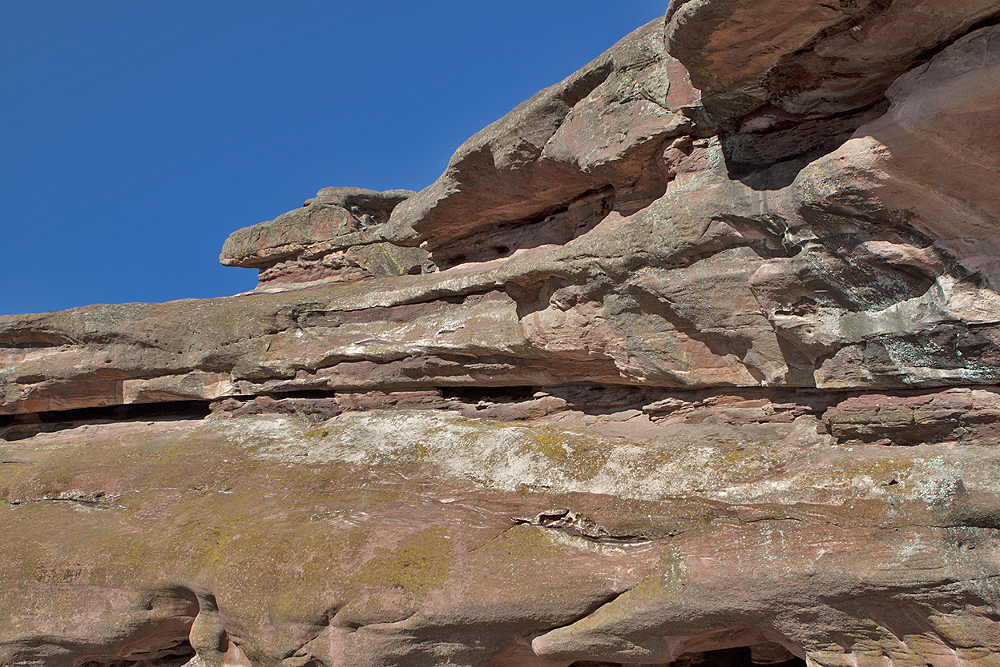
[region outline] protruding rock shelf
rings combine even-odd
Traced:
[[[425,252],[385,243],[383,230],[393,207],[417,193],[407,190],[373,191],[360,188],[325,188],[304,203],[302,208],[291,211],[275,219],[235,231],[225,242],[220,257],[222,265],[259,269],[260,286],[286,283],[331,282],[351,282],[365,278],[418,273],[431,266]]]
[[[689,667],[1000,667],[1000,141],[1000,6],[991,1],[867,0],[673,0],[667,10],[566,80],[542,91],[461,145],[439,180],[421,192],[327,188],[288,214],[232,233],[219,261],[260,271],[257,289],[230,298],[86,307],[56,313],[0,317],[0,492],[7,543],[0,569],[0,664],[23,667],[588,667],[630,665]]]

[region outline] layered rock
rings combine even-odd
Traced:
[[[929,56],[982,24],[998,20],[997,6],[988,0],[961,0],[944,4],[927,0],[847,0],[835,2],[812,0],[774,4],[720,0],[683,0],[671,2],[667,14],[666,40],[671,53],[685,63],[696,86],[702,91],[704,109],[722,130],[721,137],[731,169],[738,174],[768,168],[776,161],[828,151],[860,124],[880,113],[884,92],[896,78],[926,61]]]
[[[365,278],[420,273],[425,266],[430,266],[425,253],[383,242],[383,230],[393,207],[417,193],[406,190],[380,192],[358,188],[325,188],[304,203],[302,208],[291,211],[275,219],[236,231],[225,241],[220,257],[222,265],[259,269],[260,286],[285,283],[332,282],[351,282]]]
[[[597,664],[695,665],[996,665],[1000,659],[997,454],[1000,437],[1000,321],[996,275],[1000,125],[1000,9],[982,0],[952,3],[687,0],[633,33],[567,80],[539,93],[461,146],[438,181],[419,193],[328,187],[299,209],[231,235],[221,262],[261,270],[258,290],[230,298],[80,308],[58,313],[0,318],[0,492],[9,503],[8,531],[28,537],[11,547],[0,593],[13,613],[0,623],[0,663],[76,667],[415,665],[590,667]]]
[[[662,153],[675,143],[684,153],[695,124],[688,116],[697,108],[698,92],[690,86],[686,70],[664,50],[662,19],[656,19],[633,33],[566,80],[542,91],[470,139],[456,151],[442,177],[394,210],[387,229],[391,239],[397,243],[422,244],[443,269],[467,261],[482,261],[510,255],[517,249],[552,244],[562,245],[589,230],[613,208],[628,214],[662,196],[670,176]]]
[[[204,664],[296,666],[394,664],[568,665],[575,662],[769,664],[806,657],[811,664],[995,664],[998,642],[996,617],[997,447],[926,445],[905,449],[831,446],[808,415],[779,424],[733,426],[697,416],[642,430],[612,421],[583,428],[585,412],[570,422],[515,424],[401,409],[351,412],[317,424],[276,416],[80,427],[4,446],[5,525],[21,538],[6,547],[3,608],[15,611],[0,626],[3,664],[81,665],[179,664],[196,650]]]
[[[729,177],[719,138],[670,140],[666,194],[629,216],[616,210],[620,187],[608,183],[539,221],[494,229],[510,256],[461,264],[449,270],[357,284],[352,279],[401,272],[403,263],[381,271],[376,260],[409,251],[380,240],[394,221],[355,228],[356,217],[323,196],[275,222],[238,231],[226,244],[225,261],[272,263],[261,275],[290,266],[322,286],[271,297],[259,295],[158,305],[107,306],[0,320],[0,344],[6,349],[1,412],[14,413],[299,389],[414,388],[468,383],[535,386],[584,382],[690,388],[724,385],[853,389],[993,383],[997,377],[992,225],[997,219],[997,196],[991,187],[976,197],[976,184],[990,183],[998,164],[988,148],[1000,118],[991,87],[976,84],[997,75],[996,53],[988,48],[996,28],[983,28],[958,41],[889,89],[892,108],[835,151],[810,162],[785,189],[760,191]],[[931,99],[935,113],[959,112],[976,132],[949,131],[953,141],[934,155],[940,170],[918,155],[941,123],[925,111]],[[310,256],[360,258],[358,265],[328,274],[304,274]],[[315,240],[300,222],[339,215],[332,241]],[[648,40],[648,27],[627,39]],[[474,246],[483,232],[473,231],[466,240]]]

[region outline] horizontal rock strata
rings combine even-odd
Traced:
[[[236,231],[222,248],[221,263],[260,270],[257,290],[228,298],[85,307],[54,313],[0,317],[0,495],[9,543],[0,568],[0,664],[28,667],[618,666],[959,667],[1000,665],[1000,309],[997,234],[1000,223],[1000,11],[994,2],[673,0],[665,16],[640,28],[566,80],[542,91],[461,145],[438,180],[422,192],[329,188],[275,220]]]
[[[208,664],[229,664],[218,654],[232,646],[253,665],[369,664],[372,659],[414,664],[566,665],[576,660],[663,664],[708,652],[744,646],[832,666],[889,656],[894,664],[989,664],[998,647],[995,616],[997,450],[995,446],[831,447],[807,416],[780,423],[732,426],[720,420],[676,423],[630,438],[600,426],[578,432],[555,423],[503,424],[434,412],[397,409],[350,412],[313,424],[288,417],[260,415],[223,420],[96,425],[36,437],[4,450],[5,524],[23,538],[7,549],[3,606],[20,612],[0,629],[4,664],[120,664],[193,646]]]
[[[225,241],[220,257],[222,265],[259,269],[260,285],[320,281],[351,282],[365,278],[420,273],[423,266],[430,266],[425,253],[414,249],[402,248],[383,242],[383,230],[392,208],[416,193],[404,189],[380,192],[357,188],[325,188],[304,203],[302,208],[291,211],[275,219],[236,231]]]

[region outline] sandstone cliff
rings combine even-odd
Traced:
[[[1000,240],[1000,6],[987,0],[776,0],[674,0],[665,12],[564,81],[541,91],[458,148],[441,177],[422,192],[327,188],[288,214],[233,233],[221,251],[223,264],[260,269],[258,289],[228,298],[79,308],[56,313],[0,317],[0,491],[7,542],[0,571],[0,664],[54,667],[481,665],[488,667],[589,667],[600,664],[866,667],[1000,665]]]

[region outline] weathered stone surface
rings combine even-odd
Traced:
[[[431,266],[424,252],[383,242],[383,229],[393,208],[416,193],[407,190],[373,191],[360,188],[323,188],[300,208],[284,214],[273,220],[237,230],[225,242],[219,259],[223,265],[260,269],[260,284],[323,282],[350,282],[367,277],[401,275],[420,271]]]
[[[544,386],[580,382],[687,387],[759,385],[848,389],[993,383],[998,378],[992,228],[998,219],[994,189],[977,198],[971,184],[995,181],[996,159],[985,147],[996,145],[997,100],[974,82],[992,80],[1000,69],[989,45],[996,28],[982,28],[948,48],[889,90],[893,105],[885,117],[865,126],[838,150],[811,163],[786,188],[761,192],[729,177],[721,142],[716,137],[672,144],[674,173],[662,197],[630,215],[613,209],[619,193],[613,186],[583,197],[538,225],[493,229],[491,238],[509,243],[510,257],[461,264],[449,270],[350,287],[299,290],[293,293],[151,306],[98,307],[49,315],[0,318],[0,343],[8,360],[2,376],[2,412],[17,413],[124,404],[158,395],[163,400],[317,388],[391,389],[460,384]],[[937,157],[951,166],[941,171],[915,157],[940,118],[922,112],[930,99],[939,114],[961,114],[979,131],[974,135],[951,132],[950,149]],[[386,244],[351,246],[341,254],[363,256],[371,268]],[[215,384],[191,394],[207,372]]]
[[[867,394],[849,398],[822,414],[831,434],[844,441],[878,442],[884,444],[908,444],[941,441],[980,443],[996,441],[1000,418],[1000,400],[995,389],[962,389],[897,395]]]
[[[261,269],[259,289],[230,298],[92,307],[0,319],[0,527],[11,536],[0,570],[0,664],[54,667],[610,666],[960,667],[1000,665],[1000,398],[1000,327],[996,230],[1000,221],[1000,33],[995,2],[687,0],[635,32],[566,81],[546,89],[462,145],[439,180],[419,194],[330,187],[292,213],[233,234],[222,262]]]
[[[859,129],[853,139],[809,168],[810,178],[802,180],[810,198],[820,199],[824,206],[862,214],[882,212],[908,224],[939,248],[960,262],[968,274],[977,275],[995,292],[998,284],[994,226],[1000,218],[1000,194],[994,186],[1000,163],[995,147],[1000,143],[1000,97],[995,93],[1000,83],[1000,28],[993,26],[970,33],[923,65],[896,80],[886,93],[893,105],[886,115]],[[967,309],[980,308],[986,318],[996,312],[994,303],[970,298]],[[919,267],[928,260],[891,254],[885,258],[896,263]],[[891,247],[882,252],[899,253]]]
[[[839,665],[891,655],[893,664],[991,664],[999,647],[995,611],[997,564],[997,448],[924,445],[902,451],[830,447],[810,417],[755,427],[677,423],[638,439],[562,429],[550,424],[512,425],[423,412],[395,411],[351,412],[313,425],[282,417],[248,417],[219,421],[93,426],[6,444],[0,494],[9,506],[1,518],[6,532],[24,537],[7,546],[2,607],[20,611],[0,622],[3,664],[110,665],[196,648],[206,664],[299,665],[437,664],[564,665],[576,660],[663,664],[700,652],[753,645],[759,653],[782,649],[819,665]]]
[[[722,140],[729,168],[736,178],[767,169],[777,162],[790,159],[811,159],[838,146],[858,127],[884,112],[884,93],[893,81],[981,23],[998,19],[1000,11],[990,0],[964,0],[945,4],[928,0],[856,0],[832,3],[815,0],[761,3],[732,0],[674,0],[668,8],[666,34],[668,50],[688,67],[695,85],[701,90],[707,116],[722,127]]]
[[[791,0],[765,3],[736,0],[672,0],[667,12],[666,36],[669,52],[685,64],[710,113],[726,119],[741,119],[765,106],[775,107],[768,112],[810,117],[827,116],[853,111],[875,103],[893,80],[921,63],[935,50],[956,40],[984,21],[1000,18],[1000,10],[990,0],[959,0],[945,4],[928,0],[852,0],[831,3],[818,0]],[[758,132],[763,118],[760,114],[753,121]]]
[[[611,187],[616,205],[626,212],[640,208],[662,194],[667,182],[662,154],[673,138],[687,135],[693,124],[683,111],[696,105],[698,94],[688,83],[686,71],[664,51],[661,18],[637,30],[568,79],[542,91],[498,121],[473,136],[454,154],[442,178],[395,209],[388,225],[389,238],[399,243],[424,244],[439,265],[450,266],[465,260],[489,259],[546,242],[564,243],[573,237],[572,232],[555,242],[545,239],[547,222],[590,193]],[[480,238],[475,234],[485,230],[492,236],[495,227],[528,227],[531,231],[517,244],[505,239]]]

